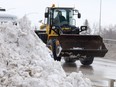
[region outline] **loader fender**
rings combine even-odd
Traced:
[[[48,35],[47,36],[46,31],[40,30],[35,30],[35,32],[40,39],[46,44],[47,43],[47,39]]]
[[[57,39],[50,39],[47,43],[47,47],[51,49],[49,50],[51,50],[53,54],[54,60],[60,61],[61,59],[60,55],[59,57],[61,49],[61,48],[60,44],[59,44]]]

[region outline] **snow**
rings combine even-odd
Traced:
[[[17,16],[9,14],[5,12],[0,12],[0,22],[5,22],[10,21],[15,22],[17,20]]]
[[[10,23],[1,24],[0,27],[0,87],[91,87],[91,81],[88,79],[83,77],[83,75],[80,71],[79,73],[74,72],[69,75],[66,75],[66,74],[62,68],[61,63],[57,61],[54,61],[52,57],[51,56],[52,53],[51,52],[46,46],[38,37],[31,28],[30,25],[30,23],[26,17],[24,17],[18,21],[17,25],[13,25],[13,24],[9,22]]]

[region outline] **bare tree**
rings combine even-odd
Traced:
[[[102,36],[107,39],[116,39],[116,24],[115,26],[111,26],[110,24],[110,26],[103,29],[102,32]]]
[[[90,27],[89,24],[88,20],[86,19],[84,23],[84,26],[87,26],[87,30],[81,34],[91,34],[91,32],[92,32]]]
[[[95,23],[94,23],[92,27],[93,31],[93,33],[94,35],[98,35],[99,33],[99,24]]]

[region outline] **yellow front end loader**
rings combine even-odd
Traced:
[[[80,33],[87,30],[87,26],[84,26],[76,27],[76,19],[75,21],[74,17],[76,14],[79,19],[81,16],[81,15],[78,10],[74,9],[75,8],[60,7],[56,7],[52,6],[54,7],[47,7],[45,13],[45,24],[41,26],[41,29],[44,29],[42,30],[35,30],[35,32],[42,40],[53,53],[54,60],[60,61],[62,57],[63,58],[65,59],[65,62],[75,62],[76,60],[80,60],[80,62],[84,65],[89,65],[93,63],[94,57],[104,57],[107,52],[108,51],[103,42],[103,38],[98,35],[81,35]]]

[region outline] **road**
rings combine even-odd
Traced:
[[[62,62],[62,66],[65,71],[67,74],[73,72],[77,72],[82,71],[82,72],[84,75],[84,77],[93,77],[91,78],[95,80],[92,80],[94,87],[107,87],[108,85],[108,83],[110,79],[115,79],[116,81],[116,61],[106,60],[108,59],[95,58],[93,64],[90,66],[84,66],[79,62],[81,61],[76,61],[75,63],[69,64],[68,64],[63,61]],[[116,85],[116,82],[115,83]]]

